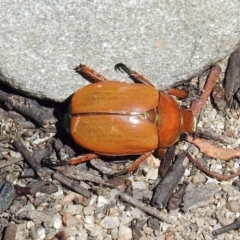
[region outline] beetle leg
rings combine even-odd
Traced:
[[[134,170],[144,161],[152,154],[152,151],[145,153],[136,159],[133,164],[132,164],[126,169],[119,172],[115,173],[109,175],[110,178],[119,176],[124,175],[125,175],[130,172]]]
[[[188,93],[185,91],[180,89],[172,88],[170,89],[168,89],[167,92],[171,95],[181,98],[184,98],[188,96]]]
[[[98,73],[92,69],[85,65],[81,64],[74,69],[74,70],[78,73],[83,77],[90,81],[95,83],[104,81],[108,81],[108,79],[107,79],[102,75]]]
[[[152,151],[145,153],[135,160],[133,164],[132,164],[127,168],[127,172],[130,172],[134,170],[144,161],[152,154]]]
[[[70,159],[69,162],[70,165],[75,165],[77,164],[86,162],[96,158],[100,156],[96,154],[84,154],[86,155],[81,155]]]
[[[123,72],[127,73],[130,78],[134,81],[140,82],[141,83],[145,85],[149,85],[150,86],[155,87],[151,82],[142,75],[134,71],[133,71],[126,66],[126,65],[122,63],[119,63],[115,65],[114,69],[117,71]]]
[[[205,104],[213,89],[216,84],[217,80],[218,80],[221,69],[219,65],[213,65],[207,78],[204,88],[204,90],[198,99],[194,100],[191,105],[190,109],[192,110],[193,114],[195,117],[199,115],[201,110]]]

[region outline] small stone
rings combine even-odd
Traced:
[[[111,233],[112,239],[117,239],[118,233],[118,228],[115,228],[111,230]]]
[[[130,213],[132,214],[130,215],[134,218],[138,219],[142,217],[143,213],[140,209],[136,208],[133,208]]]
[[[170,234],[171,235],[167,235],[165,239],[166,240],[174,240],[174,235]]]
[[[219,200],[220,206],[225,206],[226,204],[226,200],[223,198],[222,198]]]
[[[196,185],[199,184],[205,183],[206,181],[206,179],[204,175],[200,173],[196,173],[192,178],[192,183]]]
[[[81,214],[83,209],[83,206],[79,204],[75,204],[77,205],[68,205],[68,206],[65,210],[64,208],[64,212],[68,212],[72,215]]]
[[[153,233],[153,229],[149,227],[145,224],[143,227],[143,231],[148,235],[152,234]]]
[[[86,207],[84,207],[83,211],[85,216],[88,215],[93,215],[95,210],[95,207],[90,205]]]
[[[188,177],[190,174],[190,170],[186,168],[184,174],[185,177]]]
[[[110,216],[112,216],[119,217],[121,214],[118,209],[114,208],[110,208],[108,214]]]
[[[227,209],[232,212],[238,212],[240,208],[239,204],[237,200],[231,200],[227,202],[226,205]]]
[[[215,108],[211,110],[208,116],[211,121],[215,120],[217,113],[217,112]]]
[[[62,222],[61,215],[58,213],[56,213],[53,217],[53,226],[55,229],[59,229],[62,228]]]
[[[108,216],[106,216],[101,222],[101,226],[106,229],[113,229],[119,226],[120,223],[118,217]]]
[[[85,216],[84,221],[86,224],[94,224],[94,217],[92,216]]]
[[[108,200],[102,196],[99,196],[98,199],[97,206],[100,208],[106,205],[107,203],[108,205]]]
[[[199,227],[203,227],[205,222],[206,221],[202,218],[197,218],[196,221],[197,226]]]
[[[156,180],[158,177],[158,172],[159,172],[158,168],[152,168],[147,172],[146,177],[147,179]]]
[[[218,122],[216,126],[217,129],[224,129],[224,122]]]
[[[147,184],[146,182],[138,181],[132,181],[132,185],[133,189],[148,189]]]
[[[148,226],[153,229],[155,230],[159,230],[160,226],[160,224],[158,220],[154,218],[150,217],[148,220]]]
[[[41,227],[37,229],[36,234],[36,239],[39,240],[44,240],[46,236],[46,232],[45,228]]]
[[[128,227],[122,224],[121,223],[119,228],[118,235],[118,240],[131,240],[132,238],[132,232],[131,228]]]
[[[26,227],[28,228],[26,229],[30,229],[34,227],[35,225],[33,221],[27,221]]]
[[[102,227],[100,225],[94,224],[86,224],[84,225],[87,230],[89,230],[92,237],[95,237],[99,235],[99,236],[104,234],[101,232],[103,231]]]

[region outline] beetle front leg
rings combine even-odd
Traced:
[[[110,81],[107,79],[102,75],[98,73],[92,69],[85,65],[81,64],[74,69],[74,70],[78,73],[83,77],[92,82],[97,83],[97,82]]]
[[[126,65],[122,63],[119,63],[115,65],[114,69],[117,71],[123,72],[127,73],[129,77],[133,80],[141,83],[147,85],[154,87],[155,87],[151,82],[142,75],[134,71],[133,71],[126,66]]]
[[[201,110],[205,104],[212,91],[218,80],[221,70],[220,66],[218,65],[213,65],[208,76],[205,84],[204,89],[202,93],[199,98],[193,101],[190,108],[192,111],[194,116],[197,117],[200,113]]]

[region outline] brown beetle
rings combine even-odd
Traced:
[[[195,118],[191,110],[186,110],[179,105],[169,93],[175,95],[183,97],[186,93],[180,90],[172,90],[168,92],[158,91],[148,80],[138,73],[131,70],[121,63],[115,65],[115,70],[125,71],[131,79],[139,83],[129,83],[117,81],[110,81],[95,71],[84,65],[79,65],[75,70],[84,77],[95,82],[78,90],[73,96],[71,102],[70,113],[71,117],[70,122],[70,132],[76,143],[93,153],[77,157],[70,160],[70,164],[74,164],[87,161],[101,155],[115,156],[132,155],[140,155],[137,161],[127,169],[131,171],[149,156],[153,151],[157,149],[161,152],[179,140],[181,134],[187,132],[193,132],[195,125]]]

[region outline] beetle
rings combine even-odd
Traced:
[[[195,117],[190,109],[183,109],[170,94],[182,97],[187,94],[180,90],[158,91],[153,84],[143,76],[132,70],[122,63],[115,64],[115,69],[126,73],[135,83],[130,83],[119,81],[111,81],[87,66],[81,64],[75,68],[76,72],[93,82],[75,92],[71,98],[70,113],[70,133],[75,142],[92,153],[70,159],[71,165],[87,161],[95,158],[99,156],[114,156],[139,155],[139,158],[126,171],[131,171],[142,162],[156,150],[163,154],[165,149],[171,146],[178,141],[182,133],[190,133],[194,131],[195,127]]]

